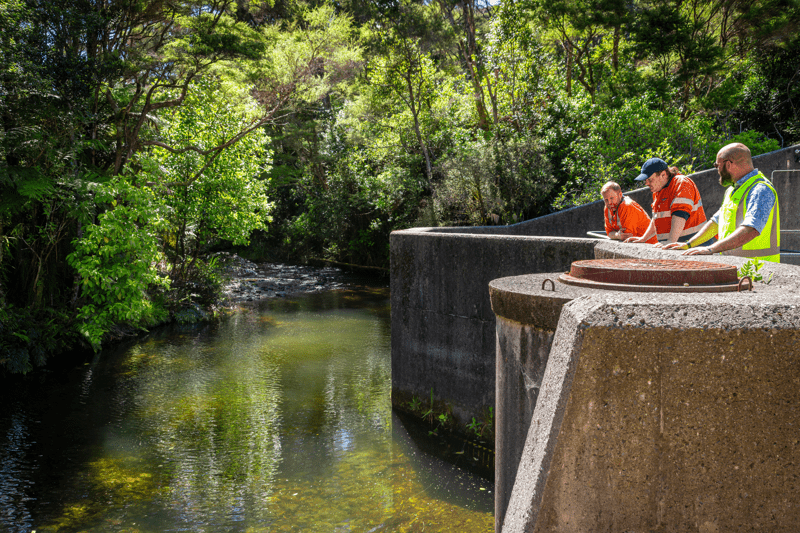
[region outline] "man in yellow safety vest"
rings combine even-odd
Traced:
[[[750,150],[742,143],[733,143],[725,146],[718,152],[714,166],[718,169],[720,184],[727,187],[722,207],[698,231],[695,236],[686,243],[674,243],[667,245],[666,249],[685,249],[684,255],[705,255],[717,253],[769,261],[780,262],[780,225],[778,196],[771,182],[753,166]],[[709,246],[699,246],[718,234],[719,239]]]

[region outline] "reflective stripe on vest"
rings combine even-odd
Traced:
[[[702,206],[702,200],[698,200],[696,203],[691,200],[686,198],[682,198],[678,197],[673,200],[671,204],[687,204],[691,207],[691,211],[695,211],[698,207]]]
[[[613,211],[613,219],[612,216],[612,209],[606,208],[607,214],[607,219],[610,226],[616,225],[617,230],[622,230],[621,220],[619,214],[619,209],[622,204],[630,205],[633,200],[628,197],[623,195],[623,199],[622,200]],[[630,232],[631,228],[627,228]]]
[[[720,240],[732,234],[735,229],[740,226],[744,219],[748,194],[752,187],[759,183],[768,186],[775,196],[775,201],[767,223],[759,235],[739,248],[722,252],[723,255],[730,255],[776,262],[780,262],[780,224],[778,196],[772,184],[760,172],[735,190],[730,186],[726,191],[720,214],[719,225],[719,234]]]
[[[690,227],[685,227],[678,236],[679,238],[696,233],[700,225]],[[671,211],[662,211],[654,214],[654,219],[663,218],[669,218],[671,223],[671,217],[673,216]],[[666,241],[669,237],[671,230],[671,225],[670,227],[670,231],[659,233],[657,233],[657,239],[660,241]],[[702,205],[700,202],[698,205]]]
[[[654,226],[656,230],[656,236],[659,242],[667,242],[672,230],[673,207],[682,207],[684,212],[688,211],[688,217],[685,222],[683,229],[676,238],[680,239],[694,235],[697,231],[706,221],[702,200],[694,182],[686,176],[678,174],[671,179],[666,187],[654,194],[652,206]],[[679,196],[679,189],[684,195],[688,192],[690,197],[684,196]],[[671,197],[667,194],[675,194]]]

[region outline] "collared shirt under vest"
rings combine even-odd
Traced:
[[[759,172],[737,188],[729,187],[726,191],[720,213],[718,228],[718,235],[721,240],[733,233],[735,229],[741,225],[744,220],[750,195],[749,193],[755,185],[762,184],[768,187],[776,197],[766,224],[760,234],[739,248],[722,252],[723,255],[731,255],[748,258],[755,258],[768,261],[780,262],[780,225],[778,197],[773,185],[764,175]]]
[[[656,232],[656,236],[659,242],[664,242],[668,240],[671,229],[673,215],[680,216],[686,219],[684,228],[679,236],[679,241],[685,241],[697,232],[706,220],[701,198],[698,189],[691,179],[683,175],[675,175],[663,189],[653,194],[652,209]]]

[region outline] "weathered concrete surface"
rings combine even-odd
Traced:
[[[494,283],[490,283],[493,310],[497,314],[496,419],[495,510],[496,530],[500,529],[516,476],[517,468],[541,385],[542,371],[547,362],[549,351],[563,305],[576,298],[590,294],[605,295],[606,291],[581,288],[556,282],[554,292],[550,292],[551,284],[546,283],[547,290],[541,291],[543,279],[557,280],[557,273],[544,276],[524,276],[517,279],[517,287],[525,289],[511,292],[506,291],[501,298],[496,297]],[[741,258],[716,256],[681,256],[681,252],[660,250],[646,244],[626,244],[613,241],[600,241],[595,248],[596,258],[616,258],[685,259],[733,264],[739,267],[747,260]],[[766,274],[779,272],[773,290],[794,290],[798,269],[772,264],[763,267]],[[694,301],[703,295],[695,295],[689,299]],[[759,290],[767,286],[759,284]]]
[[[784,250],[789,250],[797,252],[800,252],[800,229],[782,229],[781,234],[781,248]],[[795,209],[796,212],[800,212],[800,209]]]
[[[483,234],[458,234],[417,229],[393,232],[391,237],[392,376],[393,399],[396,403],[408,401],[412,396],[428,399],[432,388],[436,402],[448,403],[461,423],[466,423],[474,416],[479,419],[484,415],[483,411],[495,405],[495,355],[496,347],[495,316],[491,308],[487,287],[490,280],[510,275],[567,269],[573,260],[592,258],[596,239],[571,239],[539,238]]]
[[[557,284],[555,293],[540,288],[546,274],[499,279],[491,282],[492,304],[511,318],[498,321],[498,336],[513,337],[538,318],[512,304],[525,296],[542,301],[558,295],[543,314],[551,315],[553,306],[573,297],[563,308],[551,348],[512,493],[504,518],[503,532],[540,531],[681,531],[796,531],[800,520],[800,440],[800,268],[778,264],[768,266],[776,274],[771,285],[758,284],[751,293],[638,293],[579,288]],[[675,253],[605,241],[596,247],[598,257],[639,257],[676,258]],[[704,259],[733,264],[744,262],[737,258],[718,256]],[[498,447],[498,472],[504,459]]]
[[[575,289],[565,285],[565,290],[556,294],[548,290],[545,296],[532,296],[528,294],[506,293],[503,298],[492,298],[493,309],[497,316],[496,382],[495,483],[495,529],[499,532],[515,481],[529,426],[532,418],[562,307],[575,297]],[[547,289],[562,289],[548,283]],[[526,281],[532,277],[525,276]],[[545,276],[552,280],[553,276]]]

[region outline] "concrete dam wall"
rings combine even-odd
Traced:
[[[451,406],[458,422],[464,424],[473,417],[480,418],[487,408],[495,405],[495,318],[489,299],[488,285],[491,280],[516,275],[567,270],[574,260],[594,258],[594,247],[600,240],[587,238],[587,232],[603,229],[603,201],[592,203],[509,226],[417,228],[393,232],[391,236],[392,386],[395,406],[416,398],[429,399],[432,389],[435,401]],[[781,206],[782,248],[800,251],[800,149],[800,145],[754,157],[754,163],[765,175],[773,177]],[[719,208],[725,190],[719,185],[717,171],[712,169],[691,175],[700,190],[708,217]],[[648,188],[627,193],[649,211],[652,196]],[[800,262],[800,256],[792,259],[787,255],[782,260]]]
[[[573,260],[592,258],[597,239],[541,238],[490,234],[446,233],[423,229],[395,232],[391,235],[392,391],[394,404],[409,402],[413,397],[428,399],[432,389],[436,401],[449,404],[455,416],[463,425],[473,417],[480,418],[486,409],[495,406],[495,318],[489,299],[488,283],[497,277],[567,269]]]
[[[775,281],[742,295],[684,295],[669,297],[607,291],[600,295],[575,294],[561,285],[542,293],[541,282],[567,270],[573,261],[596,258],[681,258],[680,253],[584,237],[603,228],[601,201],[510,226],[471,228],[423,228],[394,232],[391,237],[392,391],[394,405],[433,394],[438,403],[447,404],[462,424],[496,406],[496,531],[795,531],[786,524],[800,523],[796,510],[799,471],[796,466],[800,372],[796,366],[798,355],[800,273],[800,257],[790,252],[800,250],[800,145],[754,158],[755,166],[774,181],[781,207],[782,263],[766,267],[775,273]],[[718,209],[723,193],[715,169],[692,175],[701,192],[708,217]],[[642,189],[628,193],[649,211],[650,191]],[[739,257],[683,258],[741,265]],[[738,513],[726,512],[727,501]]]

